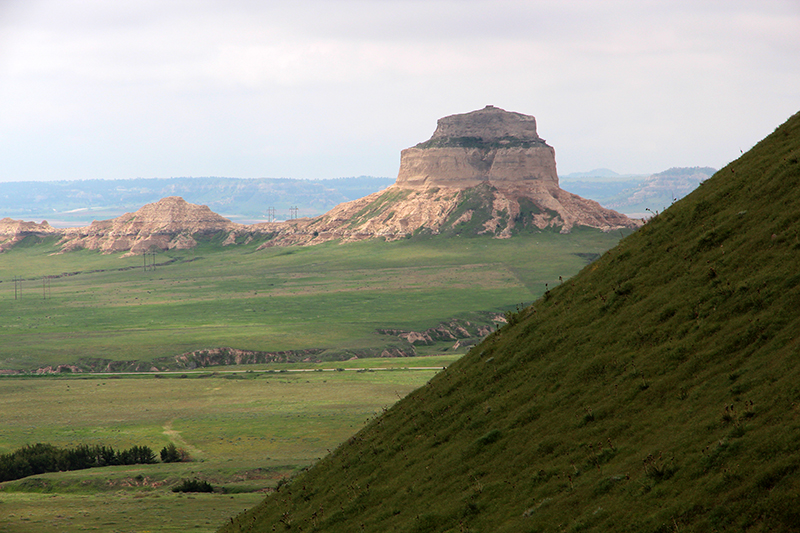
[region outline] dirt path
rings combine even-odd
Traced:
[[[173,429],[173,421],[167,421],[163,427],[164,431],[163,432],[177,448],[182,448],[188,452],[191,457],[196,459],[200,458],[204,455],[203,451],[186,442],[181,436],[179,431]]]

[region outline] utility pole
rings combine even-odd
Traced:
[[[18,276],[14,276],[15,296],[15,300],[23,298],[22,297],[22,286],[23,278],[22,278]]]
[[[298,214],[298,208],[297,206],[294,206],[290,207],[290,218],[292,219],[296,219]]]
[[[269,207],[267,213],[268,222],[274,222],[275,220],[275,208],[273,207]]]
[[[43,276],[42,281],[43,299],[47,299],[51,297],[51,280],[52,276]]]
[[[156,254],[153,250],[152,252],[145,251],[143,254],[143,271],[151,270],[155,271],[156,267],[155,258]],[[147,262],[148,254],[151,258],[149,268],[148,267],[148,260]]]

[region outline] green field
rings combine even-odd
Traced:
[[[258,242],[225,247],[216,242],[205,242],[193,250],[165,252],[156,256],[156,270],[143,270],[143,257],[80,251],[58,254],[55,242],[26,243],[0,255],[0,368],[27,371],[49,365],[73,363],[88,359],[120,361],[150,361],[195,350],[222,347],[259,351],[321,349],[333,354],[379,351],[385,346],[402,344],[398,337],[376,334],[378,328],[425,330],[453,317],[487,323],[487,312],[503,312],[522,302],[529,303],[551,287],[577,272],[591,259],[617,243],[622,234],[579,228],[567,236],[547,231],[503,240],[487,238],[413,239],[388,243],[377,240],[342,245],[331,243],[310,247],[269,248],[257,251]],[[431,354],[448,346],[429,348]]]
[[[157,451],[172,442],[190,452],[193,462],[99,468],[34,476],[0,485],[0,530],[5,532],[142,531],[214,531],[230,518],[263,500],[264,490],[275,486],[279,479],[319,459],[363,426],[365,422],[432,377],[436,370],[353,371],[364,364],[362,360],[349,371],[284,372],[250,369],[234,373],[198,373],[127,376],[0,378],[0,455],[25,445],[44,441],[61,447],[100,444],[120,449],[143,444]],[[170,489],[183,479],[203,479],[227,493],[202,494],[173,493]],[[448,364],[447,358],[436,358],[437,364]],[[429,360],[403,360],[415,365]]]
[[[24,445],[45,442],[63,447],[100,444],[120,449],[143,444],[157,451],[171,442],[191,452],[193,462],[105,468],[40,475],[2,484],[0,495],[0,530],[12,532],[63,531],[212,531],[263,499],[263,493],[283,478],[327,455],[378,413],[430,379],[437,370],[461,356],[446,342],[416,349],[424,358],[349,359],[351,355],[401,343],[396,337],[375,333],[380,328],[423,330],[454,318],[489,324],[493,314],[527,304],[618,242],[621,234],[578,229],[569,235],[546,232],[501,240],[487,238],[415,239],[389,243],[379,241],[258,250],[258,242],[226,248],[209,241],[192,250],[158,254],[156,270],[143,270],[143,258],[84,251],[56,254],[55,242],[28,242],[0,255],[0,369],[29,371],[49,365],[76,364],[92,359],[150,361],[194,350],[223,347],[262,351],[317,349],[325,352],[304,362],[216,368],[200,372],[118,375],[82,374],[0,378],[0,453],[8,453]],[[211,482],[220,492],[213,494],[174,494],[169,488],[194,476]]]

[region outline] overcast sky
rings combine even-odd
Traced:
[[[581,1],[495,0],[216,0],[0,0],[0,181],[195,176],[325,178],[364,175],[397,177],[401,150],[431,137],[438,118],[491,105],[537,117],[539,135],[555,148],[560,175],[603,167],[622,173],[652,173],[674,166],[723,166],[749,148],[800,109],[800,0]]]

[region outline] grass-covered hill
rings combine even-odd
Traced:
[[[573,278],[556,287],[457,362],[383,414],[318,463],[256,507],[231,521],[221,531],[524,532],[589,531],[615,532],[800,531],[800,203],[800,113],[752,149]]]

